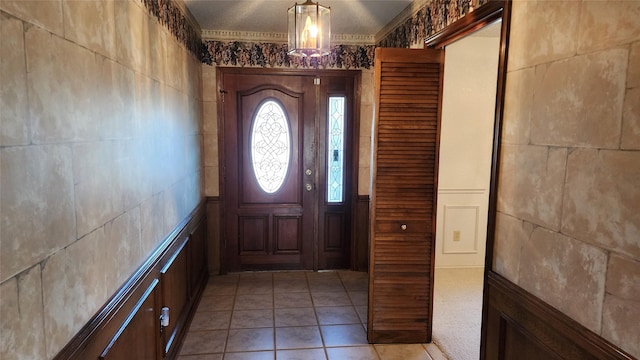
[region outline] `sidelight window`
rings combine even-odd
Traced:
[[[250,136],[251,152],[251,160],[255,176],[261,189],[267,193],[274,193],[279,190],[284,182],[290,164],[291,138],[290,130],[285,112],[281,105],[277,101],[270,100],[263,103],[259,108],[254,117]]]
[[[343,202],[344,192],[344,158],[345,100],[345,96],[331,96],[329,99],[329,108],[327,132],[327,200],[330,203],[339,203]]]

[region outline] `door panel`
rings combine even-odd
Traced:
[[[374,139],[373,183],[371,205],[371,231],[368,322],[368,338],[370,342],[383,343],[407,342],[412,343],[431,342],[431,321],[433,302],[433,272],[437,162],[444,50],[383,49],[379,47],[376,51],[376,113]]]
[[[225,100],[224,144],[225,237],[227,241],[227,260],[231,271],[281,268],[286,269],[303,269],[312,267],[314,225],[313,221],[314,193],[304,190],[304,168],[313,165],[313,152],[304,150],[310,148],[314,130],[314,99],[313,78],[233,74],[224,74]],[[279,174],[284,176],[280,186],[263,188],[254,166],[264,171],[259,175],[268,182]],[[284,121],[277,111],[264,113],[260,118],[256,113],[269,101],[280,106],[284,114]],[[287,153],[289,162],[285,165],[276,155]],[[288,141],[281,135],[288,129]]]
[[[299,123],[302,118],[298,112],[299,107],[303,107],[303,93],[287,93],[281,90],[265,89],[238,92],[238,100],[240,104],[240,113],[237,117],[242,121],[242,125],[238,149],[242,155],[241,177],[239,180],[241,201],[240,206],[247,206],[253,204],[286,204],[297,210],[302,207],[302,188],[301,183],[302,165],[299,153],[304,137],[303,131],[304,125]],[[271,122],[262,127],[267,129],[258,133],[262,135],[262,139],[257,142],[266,144],[260,152],[272,153],[277,152],[290,152],[289,162],[286,167],[284,181],[274,193],[267,193],[261,187],[256,177],[254,170],[251,148],[251,143],[257,112],[266,101],[273,101],[282,107],[285,113],[288,129],[278,129],[277,132],[283,132],[288,131],[290,135],[289,144],[276,138],[274,127],[277,127],[274,120],[277,116],[267,114],[263,117],[271,117]],[[264,156],[259,167],[263,168],[269,166],[274,167],[278,166],[271,163],[277,161],[274,156],[270,157]],[[275,145],[276,141],[281,145]],[[271,174],[275,176],[279,174]]]
[[[349,267],[351,258],[351,217],[352,193],[356,191],[351,173],[354,168],[354,159],[350,150],[351,139],[354,135],[354,86],[354,79],[346,77],[324,77],[321,83],[321,89],[320,112],[323,119],[319,127],[319,136],[322,140],[319,144],[319,168],[323,170],[318,178],[318,187],[321,191],[318,196],[319,222],[323,225],[319,227],[319,269],[337,269]],[[341,200],[335,200],[340,197],[329,193],[340,181],[343,189]],[[338,108],[330,106],[330,98],[342,99],[343,103]],[[333,143],[339,142],[340,134],[344,142],[344,151],[337,150]],[[338,126],[332,126],[330,117],[342,119],[342,124]],[[332,167],[341,165],[344,172],[332,171]]]
[[[323,77],[294,74],[281,75],[258,73],[244,73],[237,71],[222,71],[222,83],[224,94],[222,136],[223,147],[222,162],[222,185],[225,211],[224,230],[227,271],[281,269],[315,269],[346,268],[350,267],[351,234],[350,230],[352,195],[354,180],[354,146],[354,98],[355,76],[340,71]],[[330,96],[344,100],[333,110],[343,123],[327,127]],[[341,148],[326,147],[327,141],[341,137]],[[330,201],[328,193],[329,185],[340,191]],[[288,166],[284,167],[279,157],[286,150],[288,157]],[[336,171],[336,162],[342,165],[342,170]],[[262,109],[266,109],[261,117],[255,114]],[[331,182],[327,180],[327,174],[332,174]],[[285,174],[280,183],[278,174]],[[286,137],[284,128],[290,130]],[[284,117],[286,122],[277,122]]]

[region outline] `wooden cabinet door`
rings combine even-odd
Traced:
[[[376,106],[375,110],[373,179],[371,202],[371,228],[369,302],[368,313],[368,340],[374,343],[422,343],[431,341],[433,296],[433,267],[435,240],[435,220],[439,134],[444,51],[428,49],[395,49],[377,48],[375,58]]]

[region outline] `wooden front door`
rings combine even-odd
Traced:
[[[350,151],[331,151],[331,158],[327,157],[331,145],[327,145],[327,116],[330,84],[337,81],[324,81],[316,76],[267,74],[253,72],[247,73],[233,69],[222,73],[220,85],[223,96],[223,124],[222,184],[224,207],[225,266],[227,271],[289,269],[312,269],[349,266],[350,245],[348,228],[351,190],[351,166]],[[342,174],[343,192],[341,202],[327,206],[329,182],[325,180],[333,160],[340,160],[346,172]]]

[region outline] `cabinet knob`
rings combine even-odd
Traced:
[[[401,230],[405,231],[407,229],[407,225],[405,224],[403,224],[400,226]]]

